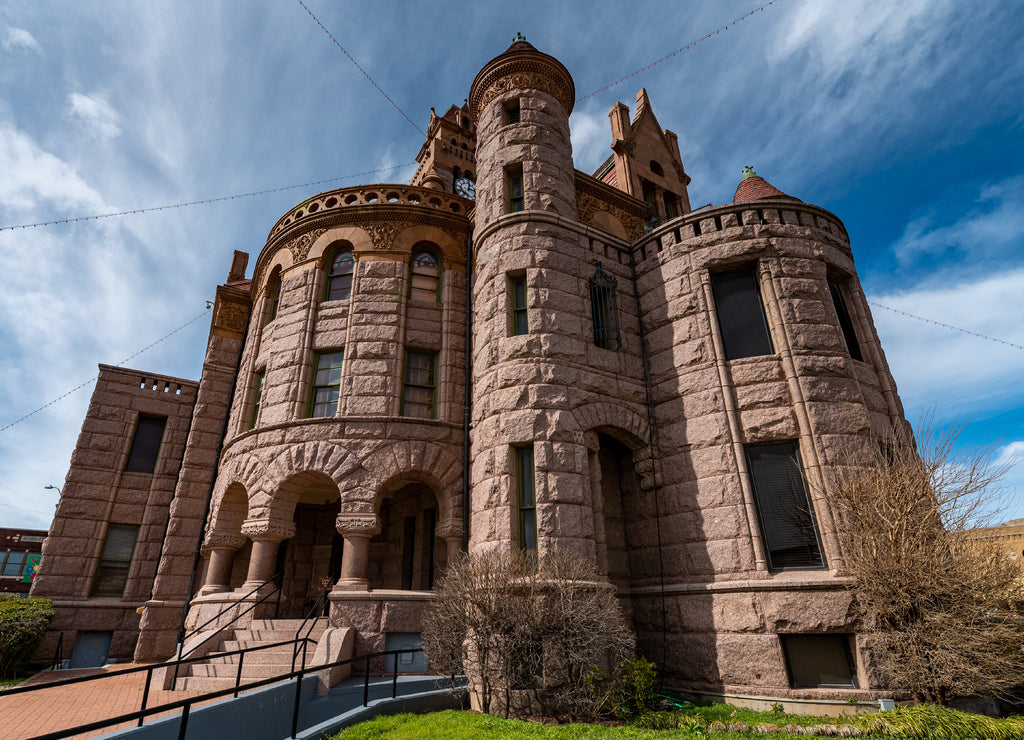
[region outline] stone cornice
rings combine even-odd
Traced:
[[[648,207],[645,202],[615,187],[601,181],[577,169],[575,175],[576,193],[587,193],[597,198],[640,218],[646,217]]]
[[[567,116],[571,114],[575,100],[575,88],[571,75],[562,63],[553,57],[533,49],[522,49],[505,53],[491,60],[477,75],[472,84],[469,99],[470,112],[474,120],[479,120],[480,110],[499,95],[514,89],[538,89],[554,97],[565,109]]]

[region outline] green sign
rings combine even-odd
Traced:
[[[33,554],[28,556],[24,568],[22,578],[22,583],[29,583],[33,582],[36,574],[41,557],[41,554]]]

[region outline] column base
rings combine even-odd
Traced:
[[[333,592],[341,591],[346,592],[358,591],[369,592],[370,590],[368,579],[358,578],[340,578],[332,589]]]

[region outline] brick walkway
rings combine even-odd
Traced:
[[[68,670],[56,672],[40,672],[18,686],[28,686],[87,675],[108,674],[106,678],[69,686],[55,687],[6,697],[0,692],[0,736],[5,740],[21,740],[43,734],[140,710],[146,674],[142,671],[124,676],[117,675],[120,671],[137,666],[122,664],[102,669]],[[197,692],[150,690],[147,706],[152,707],[197,695]],[[132,724],[123,724],[76,736],[80,738],[96,737]]]

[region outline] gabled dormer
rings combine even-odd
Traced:
[[[636,112],[631,122],[628,107],[622,103],[616,103],[609,112],[613,142],[611,147],[614,154],[593,174],[596,178],[647,202],[651,217],[662,221],[691,211],[687,189],[690,179],[684,171],[676,134],[662,129],[652,109],[645,89],[640,89],[636,99]]]

